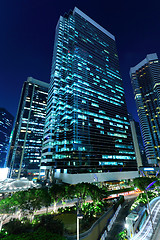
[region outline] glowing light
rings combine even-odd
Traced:
[[[146,190],[150,188],[156,181],[155,181],[151,183],[147,186]]]
[[[125,228],[128,228],[129,225],[127,224],[125,224]]]
[[[9,168],[0,168],[0,181],[2,181],[6,179],[7,177]]]
[[[144,168],[144,171],[154,171],[154,168]]]

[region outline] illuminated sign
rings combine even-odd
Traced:
[[[152,168],[144,168],[144,171],[154,171],[156,169]]]

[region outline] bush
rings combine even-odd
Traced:
[[[6,229],[2,229],[0,233],[0,239],[4,239],[4,238],[8,233],[4,230]]]
[[[8,234],[18,234],[25,233],[31,230],[32,228],[31,222],[30,224],[28,221],[26,221],[24,222],[17,219],[11,219],[10,222],[9,222],[3,226],[4,230],[8,232]]]
[[[134,202],[131,207],[131,211],[132,210],[138,206],[139,204],[146,205],[147,205],[147,201],[146,194],[144,193],[143,193],[139,194],[139,195]],[[158,196],[158,194],[154,192],[148,191],[147,193],[149,200],[150,201],[156,197]]]
[[[38,217],[37,217],[33,224],[28,221],[29,220],[23,219],[23,221],[22,221],[15,219],[13,219],[8,223],[4,225],[4,229],[0,234],[0,239],[17,239],[15,240],[24,239],[28,239],[26,240],[32,239],[30,240],[39,239],[43,240],[53,239],[57,240],[60,238],[50,238],[50,236],[57,234],[58,236],[62,236],[64,227],[62,222],[59,220],[54,219],[52,215],[43,215]],[[42,238],[41,234],[43,235],[48,234],[48,237],[44,238]],[[30,237],[33,235],[33,233],[35,238]],[[6,232],[8,233],[7,237],[5,233]]]
[[[37,219],[37,223],[35,223],[34,228],[36,230],[38,230],[40,228],[45,228],[47,232],[54,233],[61,235],[63,235],[64,226],[62,222],[60,220],[56,219],[54,219],[54,216],[50,215],[43,215],[38,218]]]
[[[117,237],[118,240],[127,240],[128,239],[127,235],[127,231],[125,230],[121,232],[120,232]]]
[[[65,240],[67,239],[57,234],[50,233],[45,230],[44,228],[41,228],[37,230],[37,231],[29,233],[26,233],[18,235],[12,235],[14,234],[5,237],[5,238],[2,239],[5,240],[23,240],[21,239],[26,240],[39,240],[37,239],[44,240]]]
[[[72,206],[74,207],[68,207],[62,208],[64,207],[59,208],[58,211],[59,214],[64,213],[75,213],[76,211],[76,206]]]

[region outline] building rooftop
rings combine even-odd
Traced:
[[[44,82],[33,78],[32,77],[28,77],[27,79],[27,83],[28,82],[39,85],[43,87],[49,88],[49,83]]]
[[[73,11],[73,15],[76,13],[83,17],[85,19],[93,25],[104,33],[112,39],[115,40],[115,36],[113,35],[97,23],[84,13],[76,7],[75,7]]]
[[[154,54],[148,54],[144,60],[143,60],[135,66],[130,68],[130,76],[134,73],[139,69],[149,62],[150,61],[158,59],[158,57],[156,53],[152,53]]]

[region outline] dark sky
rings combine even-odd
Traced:
[[[49,82],[53,48],[55,29],[59,16],[72,9],[76,6],[85,13],[115,36],[120,62],[120,67],[125,89],[128,111],[132,113],[136,120],[138,120],[129,76],[129,69],[145,58],[147,54],[156,52],[160,57],[160,1],[153,1],[136,0],[132,1],[126,0],[99,0],[95,1],[91,0],[15,0],[0,0],[0,89],[0,107],[4,107],[15,116],[19,101],[22,86],[24,81],[30,76],[43,81]]]

